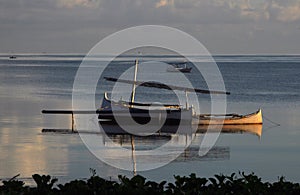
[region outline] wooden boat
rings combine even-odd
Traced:
[[[184,66],[181,66],[177,64],[171,64],[173,65],[169,65],[167,68],[167,72],[179,72],[179,71],[184,73],[188,73],[191,72],[192,68],[193,67],[187,67],[187,66],[185,63]]]
[[[132,85],[132,90],[131,95],[130,102],[120,101],[113,101],[108,98],[105,92],[103,100],[101,107],[97,111],[99,122],[102,120],[109,120],[116,123],[118,119],[125,121],[131,121],[130,118],[132,118],[137,122],[141,124],[151,123],[160,124],[165,113],[166,113],[165,122],[163,125],[168,125],[191,124],[192,116],[195,115],[193,110],[193,106],[189,106],[186,99],[186,105],[184,109],[182,106],[176,105],[160,105],[156,106],[152,104],[138,103],[134,102],[135,96],[135,90],[137,85],[145,87],[149,87],[170,90],[178,90],[185,91],[187,97],[187,92],[192,92],[208,94],[222,94],[226,95],[230,94],[229,92],[219,91],[214,91],[201,89],[189,88],[177,86],[166,85],[156,82],[149,82],[137,81],[138,60],[136,60],[135,65],[135,69],[133,81],[131,80],[118,79],[109,77],[104,77],[106,80],[114,82],[120,82],[130,84]]]
[[[135,102],[117,101],[110,100],[105,92],[101,107],[97,111],[98,115],[98,119],[100,119],[102,124],[107,123],[115,123],[119,120],[128,121],[129,118],[131,118],[135,121],[140,124],[145,124],[150,122],[150,119],[153,124],[162,124],[162,121],[164,121],[164,125],[179,125],[180,121],[182,123],[191,124],[193,109],[192,107],[186,108],[182,108],[181,106],[168,104],[162,105],[152,105],[150,110],[150,104],[140,103]],[[161,119],[166,112],[166,120]]]
[[[116,117],[123,120],[130,120],[132,117],[137,123],[145,124],[153,120],[160,124],[163,113],[167,113],[166,118],[164,125],[171,125],[173,124],[178,126],[182,121],[186,124],[193,124],[194,121],[193,118],[199,119],[198,125],[231,125],[262,124],[262,113],[260,108],[257,112],[246,115],[230,114],[221,115],[215,114],[204,114],[196,115],[193,110],[193,106],[189,107],[187,102],[185,108],[178,105],[161,105],[153,109],[153,105],[149,104],[142,103],[138,103],[134,102],[135,89],[137,85],[147,87],[157,88],[171,90],[181,90],[187,92],[191,91],[199,93],[210,94],[224,94],[229,95],[229,92],[219,91],[215,91],[199,89],[193,89],[184,87],[174,86],[167,86],[163,84],[155,82],[144,82],[136,80],[137,73],[138,61],[136,60],[135,66],[134,79],[133,81],[129,80],[119,79],[109,77],[105,77],[106,80],[116,82],[121,82],[129,84],[132,84],[131,102],[119,101],[115,101],[109,100],[105,92],[103,100],[101,107],[97,111],[98,115],[98,119],[107,120],[111,121],[116,122]],[[150,111],[151,113],[151,118],[150,115]]]
[[[262,124],[263,122],[261,109],[259,109],[259,110],[253,113],[245,115],[233,114],[220,115],[206,114],[201,114],[199,117],[199,125],[238,125],[257,124]]]
[[[167,112],[167,115],[165,125],[179,125],[180,120],[184,120],[185,124],[192,123],[192,117],[199,119],[198,121],[198,125],[241,125],[262,124],[263,122],[261,109],[253,113],[245,115],[233,114],[220,115],[206,114],[194,115],[192,107],[188,108],[182,108],[181,106],[169,104],[161,105],[165,107],[164,110],[161,106],[155,107],[158,109],[151,110],[152,114],[151,119],[149,113],[149,104],[139,103],[133,103],[122,101],[117,102],[111,100],[107,97],[107,93],[105,93],[102,104],[101,108],[97,110],[98,115],[98,119],[104,119],[110,121],[116,122],[114,115],[120,118],[125,120],[129,117],[131,117],[136,121],[142,124],[145,124],[152,120],[160,121],[163,112]],[[112,104],[114,108],[114,113],[112,110]],[[136,107],[131,107],[133,105]],[[124,109],[129,109],[129,111]]]

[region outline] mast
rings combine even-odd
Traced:
[[[133,80],[132,89],[131,98],[130,102],[132,103],[134,103],[135,95],[136,84],[137,78],[138,64],[138,59],[136,59],[135,64],[135,68]],[[131,105],[133,108],[133,104]]]

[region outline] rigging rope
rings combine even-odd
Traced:
[[[280,124],[273,121],[265,116],[265,115],[264,113],[263,118],[276,126],[280,126]]]

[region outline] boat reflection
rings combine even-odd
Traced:
[[[157,131],[151,134],[144,131],[144,135],[139,133],[135,134],[126,132],[121,126],[115,124],[103,124],[99,124],[100,129],[92,131],[82,130],[77,130],[81,137],[87,140],[86,144],[90,144],[90,148],[94,149],[93,153],[97,156],[100,156],[105,162],[109,162],[118,167],[126,167],[125,170],[133,170],[133,174],[140,170],[146,170],[154,165],[159,167],[159,165],[169,161],[177,162],[194,161],[222,161],[230,159],[230,150],[229,146],[222,146],[216,145],[209,147],[208,152],[204,154],[200,152],[207,150],[202,144],[205,137],[206,133],[224,133],[239,134],[243,133],[252,134],[260,137],[262,134],[262,125],[226,125],[222,126],[218,125],[213,125],[207,126],[203,125],[195,126],[196,125],[163,126]]]
[[[206,155],[200,155],[199,150],[201,150],[201,144],[206,132],[213,133],[230,133],[232,134],[237,133],[239,134],[246,133],[255,135],[259,137],[262,135],[262,125],[214,125],[208,126],[204,125],[200,125],[195,129],[190,126],[181,126],[177,127],[171,126],[164,126],[157,132],[151,135],[135,135],[127,133],[120,126],[106,124],[101,126],[107,136],[102,136],[108,140],[103,139],[103,145],[108,148],[113,147],[117,144],[122,147],[132,151],[133,172],[136,173],[137,161],[151,163],[153,159],[162,158],[160,155],[156,156],[139,155],[135,152],[141,151],[152,150],[168,145],[168,151],[183,150],[178,157],[174,159],[174,162],[193,161],[217,161],[228,160],[230,157],[230,148],[227,146],[213,146]],[[167,159],[167,156],[162,157]]]
[[[249,125],[210,125],[211,126],[203,125],[199,125],[197,131],[197,133],[206,133],[207,131],[212,132],[219,132],[221,128],[221,133],[225,133],[240,134],[246,133],[248,134],[252,134],[257,136],[260,138],[262,134],[262,124],[251,124]]]
[[[132,168],[133,175],[136,175],[139,170],[139,167],[160,162],[168,161],[168,159],[173,159],[172,162],[204,161],[222,161],[230,159],[230,150],[229,146],[215,146],[210,149],[209,152],[204,155],[199,155],[200,145],[204,135],[200,133],[196,133],[192,135],[184,134],[156,134],[149,136],[137,136],[126,134],[108,134],[107,137],[103,135],[102,136],[109,140],[102,139],[105,146],[105,150],[110,151],[111,155],[108,157],[117,161],[123,161],[124,159],[128,159],[127,162],[130,161]],[[116,144],[126,149],[131,150],[131,157],[125,156],[123,154],[110,150],[116,148]],[[163,153],[150,152],[146,153],[149,151],[153,151],[157,149],[158,152],[163,147]],[[174,154],[178,153],[174,159]]]
[[[206,160],[204,161],[215,160],[225,160],[229,159],[229,147],[225,146],[215,146],[204,156],[199,156],[199,143],[202,139],[202,134],[197,134],[193,137],[186,135],[174,135],[168,134],[145,136],[135,136],[127,134],[119,135],[111,134],[107,136],[114,142],[125,148],[132,149],[133,151],[142,150],[151,150],[157,148],[161,146],[167,142],[169,143],[171,142],[170,146],[175,148],[176,147],[186,147],[183,153],[179,155],[175,161]],[[104,144],[109,147],[109,142],[106,143],[104,139]]]

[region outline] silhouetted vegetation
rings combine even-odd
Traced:
[[[95,171],[92,171],[92,176],[86,180],[74,180],[64,184],[55,184],[58,180],[48,175],[42,175],[34,174],[32,177],[36,184],[34,187],[25,186],[24,182],[17,179],[18,175],[7,181],[2,181],[2,185],[0,187],[0,194],[65,194],[75,195],[78,194],[89,194],[93,195],[98,194],[107,194],[111,195],[116,194],[186,194],[241,194],[245,195],[250,194],[300,194],[300,188],[299,183],[294,183],[286,181],[284,177],[280,177],[277,182],[272,183],[264,182],[257,176],[253,173],[250,174],[240,173],[238,175],[234,173],[229,176],[223,175],[216,175],[210,179],[198,177],[194,174],[188,176],[175,176],[175,183],[168,183],[165,181],[159,183],[152,181],[148,181],[143,177],[139,175],[135,176],[130,179],[124,176],[119,176],[119,181],[110,181],[102,178],[96,175]]]

